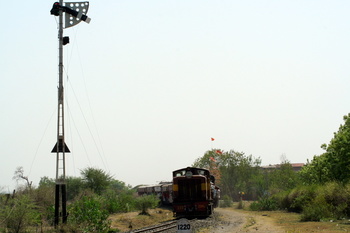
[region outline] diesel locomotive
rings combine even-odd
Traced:
[[[215,177],[206,169],[191,167],[180,169],[172,172],[173,177],[172,182],[161,182],[155,185],[139,186],[137,190],[139,195],[148,195],[152,194],[158,196],[163,205],[167,205],[171,204],[173,207],[173,211],[174,217],[180,218],[183,217],[187,218],[202,217],[206,217],[212,214],[215,207],[217,208],[220,197],[220,189],[215,184]]]
[[[220,196],[220,189],[215,184],[215,177],[210,174],[209,170],[200,168],[190,167],[180,169],[173,172],[173,212],[175,217],[206,217],[212,214],[215,207],[217,207]]]

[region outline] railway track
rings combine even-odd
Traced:
[[[175,220],[171,220],[173,221],[168,221],[161,224],[156,225],[139,229],[133,230],[129,232],[136,233],[151,233],[162,232],[175,232],[177,227],[177,221]]]

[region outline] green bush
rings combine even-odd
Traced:
[[[347,202],[347,208],[346,206],[345,212],[346,216],[350,217],[350,182],[348,185],[347,183],[344,187],[344,191],[347,195],[347,199],[346,204]]]
[[[283,203],[284,203],[285,207],[288,211],[293,212],[301,213],[302,212],[304,207],[308,206],[312,201],[315,197],[318,186],[312,185],[310,186],[300,186],[292,190],[286,197],[286,198]]]
[[[314,205],[321,204],[328,209],[327,214],[323,214],[322,218],[326,218],[330,217],[338,219],[344,218],[349,216],[349,210],[350,198],[349,185],[344,185],[340,183],[335,182],[331,182],[321,186],[317,190],[317,194],[314,200],[311,204]]]
[[[2,204],[0,207],[0,219],[2,220],[1,224],[4,224],[4,227],[10,232],[26,232],[27,228],[31,226],[38,225],[40,224],[40,214],[37,210],[37,207],[29,197],[30,196],[22,194],[12,199],[6,204]]]
[[[301,221],[319,221],[322,219],[333,218],[338,219],[345,218],[350,216],[350,184],[344,184],[336,182],[330,182],[323,185],[318,185],[300,186],[286,193],[281,193],[274,196],[277,201],[280,208],[290,211],[302,213]],[[259,208],[257,207],[253,205],[253,208]]]
[[[134,193],[130,191],[125,191],[118,193],[113,190],[110,190],[104,194],[103,197],[105,201],[106,208],[110,214],[115,213],[128,212],[134,209],[135,200]]]
[[[255,211],[259,211],[260,210],[260,206],[258,202],[254,201],[254,202],[250,204],[249,208],[251,209],[249,210]]]
[[[243,209],[244,208],[244,204],[242,200],[241,200],[238,202],[237,209]]]
[[[138,197],[135,201],[135,205],[136,209],[140,210],[141,211],[140,214],[143,215],[149,215],[148,210],[148,209],[157,207],[159,205],[160,199],[155,195],[145,195]]]
[[[108,221],[109,214],[107,210],[103,206],[101,197],[94,195],[84,196],[79,199],[69,206],[69,215],[68,220],[72,227],[76,228],[80,231],[85,232],[108,232],[110,229],[110,221]]]
[[[35,203],[37,207],[37,210],[41,213],[41,217],[44,225],[46,222],[49,226],[54,224],[54,202],[55,204],[54,195],[54,185],[53,187],[48,185],[47,186],[43,185],[38,188],[34,190],[33,190],[31,195],[33,199],[33,203]]]
[[[231,198],[227,195],[224,195],[223,197],[223,201],[220,201],[220,207],[226,208],[224,207],[230,207],[232,206],[232,202]]]
[[[260,199],[259,200],[258,202],[254,202],[250,205],[250,209],[254,211],[268,211],[277,210],[278,208],[278,206],[276,200],[272,198],[265,197]]]
[[[332,183],[327,183],[321,191],[320,189],[319,195],[325,196],[324,197],[327,203],[331,206],[331,210],[335,218],[339,219],[347,216],[349,212],[350,197],[350,193],[348,187],[342,184],[334,182],[330,182]]]
[[[290,205],[288,202],[288,198],[287,198],[289,194],[292,191],[290,190],[286,191],[284,191],[276,193],[277,194],[272,195],[273,198],[276,202],[276,206],[277,204],[278,209],[284,210],[288,210],[288,206]]]
[[[305,207],[302,213],[301,217],[301,221],[319,221],[322,219],[329,217],[328,214],[324,214],[329,210],[326,207],[322,206],[317,206],[312,205]],[[324,211],[327,210],[326,212]]]
[[[330,218],[333,216],[331,210],[331,205],[328,205],[330,204],[326,202],[325,197],[321,195],[316,197],[313,201],[306,206],[304,208],[302,212],[301,219],[301,221],[320,221],[321,219],[325,219]]]

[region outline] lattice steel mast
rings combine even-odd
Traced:
[[[64,125],[64,99],[63,76],[63,46],[69,43],[69,37],[63,37],[63,30],[65,28],[71,27],[82,21],[89,23],[91,19],[86,16],[89,6],[89,2],[67,2],[63,5],[63,0],[58,1],[60,2],[55,2],[50,12],[52,15],[59,16],[58,34],[59,48],[59,62],[58,66],[59,70],[58,99],[57,133],[57,141],[51,152],[56,154],[56,175],[55,198],[55,216],[54,223],[56,227],[60,223],[59,217],[62,216],[62,223],[66,223],[67,219],[66,201],[67,193],[65,177],[66,177],[65,162],[65,153],[71,153],[65,142]],[[63,25],[63,13],[65,13],[65,25]]]

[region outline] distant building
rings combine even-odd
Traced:
[[[279,169],[281,165],[282,164],[277,164],[271,165],[272,164],[265,166],[260,167],[264,170],[268,170],[268,171],[270,170]],[[301,168],[306,164],[302,163],[290,163],[290,164],[295,172],[297,172],[301,170]]]

